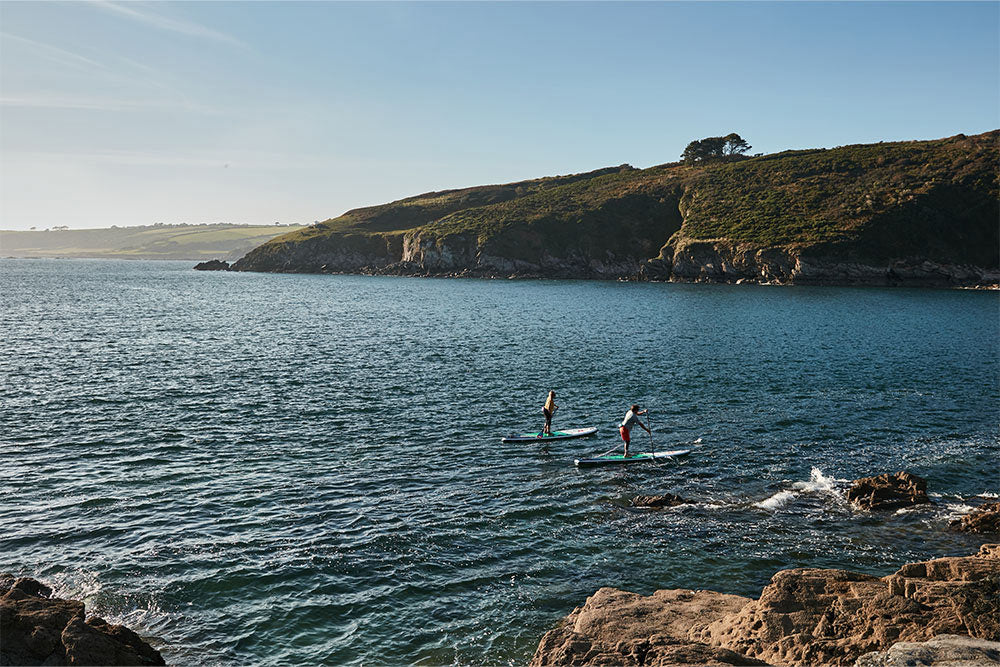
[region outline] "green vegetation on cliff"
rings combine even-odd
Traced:
[[[657,256],[662,248],[693,241],[718,241],[761,249],[780,248],[798,253],[880,263],[911,259],[994,268],[998,267],[998,159],[1000,130],[975,136],[794,151],[732,161],[667,164],[640,170],[626,165],[576,175],[429,193],[374,207],[353,210],[337,218],[271,240],[240,261],[235,269],[275,271],[364,270],[408,263],[432,272],[468,268],[485,257],[507,259],[515,266],[545,267],[558,258],[586,267],[588,262],[618,262],[617,266],[638,265]]]

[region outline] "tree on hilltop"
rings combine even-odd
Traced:
[[[690,142],[681,155],[683,161],[691,163],[720,159],[741,159],[745,153],[751,149],[750,145],[736,133],[731,133],[723,137],[711,137]]]

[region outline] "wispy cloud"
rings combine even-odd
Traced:
[[[109,71],[106,66],[94,60],[52,45],[40,42],[6,32],[0,32],[0,39],[7,41],[13,41],[29,47],[44,57],[54,62],[71,67],[88,70],[96,69]]]
[[[232,36],[200,24],[190,21],[168,17],[146,10],[136,9],[138,3],[127,6],[106,0],[90,0],[92,5],[130,19],[162,30],[215,41],[235,46],[246,47],[245,43]]]
[[[37,93],[29,93],[18,95],[0,95],[0,106],[7,107],[61,109],[125,112],[156,109],[172,111],[184,111],[208,114],[217,114],[222,112],[185,101],[168,101],[156,99],[133,99],[109,97],[92,97],[69,94]]]

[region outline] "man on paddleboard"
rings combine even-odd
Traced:
[[[550,390],[542,410],[545,420],[543,430],[539,437],[551,435],[551,423],[554,412],[558,407],[554,402],[555,394],[554,390]]]
[[[630,442],[630,431],[637,424],[649,433],[649,428],[639,419],[639,415],[647,414],[648,410],[640,410],[638,404],[633,404],[625,415],[619,429],[620,435],[624,443],[624,457],[628,458],[628,449]]]

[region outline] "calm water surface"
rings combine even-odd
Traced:
[[[637,284],[566,281],[489,281],[193,272],[187,262],[0,260],[0,526],[0,570],[35,576],[88,603],[90,610],[153,637],[169,662],[232,664],[521,664],[528,660],[543,632],[602,585],[649,593],[658,588],[706,588],[754,596],[777,569],[795,566],[842,567],[885,575],[906,561],[974,551],[982,539],[947,532],[947,521],[998,493],[1000,363],[998,294],[958,291]],[[655,446],[695,450],[683,463],[580,471],[571,460],[615,445],[615,424],[632,400],[651,406]],[[877,517],[854,513],[838,498],[846,480],[901,468],[926,477],[935,506]],[[542,445],[501,445],[502,434],[540,427],[540,407],[549,388],[558,391],[556,426],[599,426],[595,438]],[[626,504],[636,494],[675,492],[698,503],[660,512],[631,511]]]

